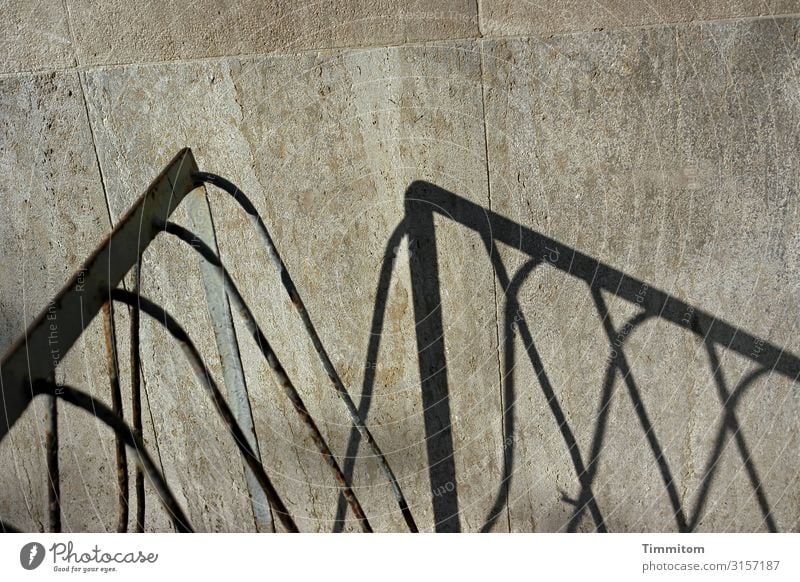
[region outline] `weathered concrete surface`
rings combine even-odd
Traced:
[[[223,79],[224,65],[180,75],[180,67],[118,69],[86,75],[87,90],[101,164],[103,168],[115,219],[133,200],[141,188],[180,147],[191,145],[202,166],[203,144],[231,166],[234,162],[228,137],[222,129],[233,119],[235,105],[230,88],[216,81]],[[216,412],[187,367],[178,346],[151,322],[146,322],[142,338],[145,375],[154,412],[162,458],[167,474],[196,528],[217,531],[248,531],[254,528],[241,466],[233,443],[218,421]],[[143,275],[143,294],[161,304],[185,326],[205,357],[217,381],[221,380],[213,337],[206,312],[197,258],[180,241],[162,236],[145,256]],[[159,115],[159,106],[175,107],[173,116]],[[153,124],[130,123],[148,116],[161,120]],[[160,96],[162,91],[175,96],[167,104]],[[269,450],[270,444],[262,443],[262,450]],[[144,153],[152,151],[154,162]]]
[[[167,478],[193,525],[198,531],[250,531],[253,527],[253,520],[240,460],[234,444],[217,414],[211,401],[197,381],[179,346],[157,322],[143,315],[141,340],[143,371],[162,463]],[[94,99],[90,110],[111,208],[112,220],[116,221],[179,148],[171,144],[164,148],[154,148],[156,163],[150,162],[145,155],[133,155],[130,149],[142,143],[142,134],[157,127],[140,124],[120,127],[113,113],[122,114],[125,110],[121,99],[129,98],[146,108],[147,102],[141,91],[135,88],[127,72],[119,71],[125,90],[118,95],[112,95],[97,87],[95,75],[87,74],[87,91]],[[209,317],[205,304],[202,280],[196,257],[176,239],[162,235],[144,252],[142,273],[142,294],[165,308],[190,334],[217,382],[221,385],[222,377]],[[191,115],[197,117],[197,124],[204,124],[221,111],[198,116],[204,87],[189,84],[183,93],[194,100]],[[166,135],[175,135],[180,119],[167,120],[162,118],[158,127],[167,129]],[[114,107],[105,110],[107,98],[113,99]],[[175,219],[185,218],[185,213],[179,212]],[[169,80],[165,77],[161,82],[164,89]]]
[[[796,19],[624,31],[554,38],[546,42],[485,41],[486,109],[493,209],[794,353],[798,352],[797,236],[791,225],[797,216],[797,77]],[[648,415],[686,514],[692,513],[723,416],[712,364],[699,338],[655,318],[631,329],[622,325],[638,311],[626,302],[604,295],[615,331],[608,338],[586,282],[572,278],[544,263],[522,284],[521,305],[547,373],[586,464],[601,415],[604,377],[613,341],[623,346],[635,385],[627,388],[617,373],[593,492],[611,530],[667,530],[677,528],[667,491],[633,403],[637,396]],[[565,530],[573,508],[563,498],[577,498],[580,488],[576,472],[517,335],[516,420],[521,445],[516,448],[510,510],[512,529]],[[779,529],[799,527],[794,465],[800,448],[796,432],[789,429],[798,419],[797,385],[771,374],[750,387],[737,405],[740,427]],[[730,440],[719,463],[698,528],[713,531],[765,529],[764,519],[735,443]],[[719,368],[730,392],[753,365],[718,347]],[[513,249],[500,249],[513,274],[523,259]],[[594,527],[585,515],[582,528]]]
[[[479,56],[473,43],[428,47],[409,47],[306,56],[298,62],[286,59],[263,66],[245,62],[231,70],[244,116],[242,125],[262,187],[260,201],[325,342],[329,346],[357,403],[365,374],[375,374],[372,393],[361,397],[370,404],[368,419],[412,501],[414,514],[422,527],[433,530],[431,487],[426,469],[426,445],[422,419],[426,412],[420,394],[413,302],[407,252],[386,247],[392,232],[403,216],[403,192],[414,179],[426,179],[457,191],[481,205],[487,205]],[[437,223],[444,324],[453,339],[447,346],[451,421],[462,420],[453,435],[456,477],[466,473],[478,458],[487,464],[482,472],[457,483],[461,526],[469,531],[481,528],[499,483],[500,434],[491,273],[487,265],[472,267],[470,259],[481,240],[450,225]],[[376,467],[365,459],[357,464],[356,482],[373,515],[392,510],[380,529],[404,529]],[[368,350],[378,274],[387,252],[398,254],[383,327],[379,354],[371,360]],[[321,417],[326,419],[336,450],[344,451],[347,431],[339,403],[311,397]],[[323,393],[331,394],[327,382],[308,378]],[[440,527],[456,527],[452,520]]]
[[[605,0],[601,2],[588,2],[580,0],[570,0],[555,2],[522,2],[514,0],[479,0],[480,28],[483,36],[492,37],[523,35],[537,36],[568,32],[585,32],[642,26],[675,24],[696,21],[747,18],[792,14],[800,13],[800,3],[796,0],[719,0],[698,2],[693,0],[652,0],[645,2],[621,0]]]
[[[404,191],[413,180],[427,180],[588,254],[797,355],[800,251],[797,235],[797,27],[794,17],[665,27],[662,22],[796,12],[796,2],[614,3],[593,11],[574,4],[521,13],[505,2],[481,3],[483,40],[214,59],[208,56],[478,36],[472,2],[400,8],[368,3],[283,13],[268,2],[200,21],[159,7],[102,6],[70,1],[92,133],[76,73],[5,78],[0,82],[3,130],[0,156],[6,176],[24,177],[3,187],[4,208],[28,213],[0,225],[2,252],[0,347],[6,348],[110,227],[152,178],[179,148],[191,145],[202,168],[229,177],[249,194],[270,228],[340,373],[399,477],[422,529],[482,530],[497,499],[501,506],[493,530],[552,531],[568,529],[581,488],[575,464],[588,467],[603,523],[612,531],[675,530],[685,521],[703,531],[800,530],[797,385],[769,372],[744,386],[754,367],[749,359],[718,347],[712,356],[698,336],[654,317],[629,328],[640,309],[610,293],[593,297],[587,284],[542,262],[524,276],[526,257],[513,248],[499,247],[513,289],[496,279],[479,235],[436,215],[438,282],[428,268],[432,242],[418,219],[410,242],[389,239],[404,214]],[[145,437],[199,531],[250,531],[254,525],[239,457],[179,350],[158,326],[144,319]],[[339,459],[353,454],[355,487],[376,530],[406,529],[375,462],[352,442],[349,422],[246,219],[224,193],[210,192],[223,258]],[[335,483],[238,319],[237,327],[265,464],[303,531],[339,529]],[[69,411],[62,422],[66,529],[94,531],[114,527],[113,443],[105,429]],[[145,255],[144,292],[184,322],[219,382],[222,378],[195,256],[175,239],[160,238]],[[0,446],[0,516],[23,529],[46,528],[42,412],[36,405]],[[63,364],[58,376],[108,400],[99,320]],[[71,67],[72,62],[10,40],[6,70]],[[435,318],[418,313],[435,307],[439,289],[449,392],[442,392]],[[118,315],[126,415],[130,414],[125,310]],[[171,529],[151,490],[147,529]],[[625,351],[629,382],[609,369],[611,346]],[[738,386],[734,419],[724,417],[722,401]],[[575,33],[541,40],[495,38],[518,33],[538,38],[560,29]],[[119,67],[107,63],[185,59],[205,60]],[[596,526],[589,510],[571,525],[584,532]],[[510,488],[501,485],[504,455],[513,463]],[[396,263],[379,285],[379,273],[389,255]],[[96,148],[108,195],[108,210],[95,160]],[[737,422],[743,441],[720,429]],[[197,10],[213,16],[216,4],[204,1]],[[411,269],[424,279],[415,298]],[[385,309],[374,313],[376,300],[385,295]],[[358,529],[347,512],[346,532]],[[429,472],[429,454],[442,459]],[[240,24],[241,35],[220,34]],[[448,515],[457,497],[459,518]],[[715,464],[715,443],[725,444]]]
[[[89,99],[109,191],[129,190],[149,163],[148,152],[170,152],[183,145],[193,146],[201,167],[229,176],[250,194],[271,229],[322,336],[357,403],[365,373],[374,374],[374,386],[362,401],[368,408],[368,422],[397,473],[421,527],[434,529],[428,474],[406,245],[388,250],[398,258],[391,280],[380,352],[374,361],[366,361],[378,277],[388,239],[402,218],[404,189],[415,179],[425,178],[464,193],[481,205],[487,204],[479,55],[472,44],[437,47],[412,47],[230,61],[212,65],[141,67],[105,71],[87,76]],[[499,485],[500,431],[492,284],[490,266],[474,267],[465,263],[481,242],[442,224],[440,258],[445,324],[455,338],[448,346],[451,412],[460,422],[454,437],[456,474],[468,471],[478,458],[484,468],[459,486],[462,529],[480,529]],[[337,455],[343,458],[350,433],[348,418],[319,365],[264,253],[239,209],[217,192],[212,199],[222,251],[239,285]],[[264,460],[303,529],[328,531],[334,528],[336,495],[331,478],[258,353],[253,340],[239,333]],[[375,464],[366,456],[356,462],[355,487],[377,529],[403,530],[403,522]],[[174,259],[161,265],[165,278],[175,266]],[[142,125],[143,116],[155,121]]]
[[[0,5],[0,73],[15,71],[28,71],[49,68],[64,68],[76,65],[75,61],[69,29],[66,6],[60,2],[49,2],[45,0],[10,0]]]
[[[85,0],[70,0],[78,57],[82,64],[129,63],[259,53],[278,50],[293,50],[390,44],[413,41],[473,37],[478,35],[476,4],[471,0],[446,0],[433,4],[419,0],[403,3],[380,0],[359,0],[347,2],[314,2],[304,4],[254,0],[232,3],[216,0],[135,3],[117,2],[98,3]]]
[[[4,180],[0,190],[7,218],[0,226],[2,276],[0,280],[1,319],[0,324],[0,348],[4,352],[42,310],[109,229],[108,216],[77,73],[9,77],[0,81],[0,121],[2,128],[0,147]],[[115,527],[115,486],[114,447],[108,428],[63,403],[60,407],[60,461],[63,493],[63,527],[65,531],[102,531]],[[44,405],[37,399],[0,446],[2,473],[0,511],[7,522],[30,531],[47,529],[47,476],[44,457]],[[105,401],[110,402],[101,319],[97,318],[59,366],[56,381],[70,383]],[[152,444],[152,435],[147,431],[146,440]]]

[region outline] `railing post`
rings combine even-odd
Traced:
[[[405,207],[410,261],[410,271],[424,419],[429,472],[436,532],[460,532],[460,521],[458,513],[458,499],[450,409],[445,344],[443,324],[436,240],[432,206],[424,200],[426,192],[412,186],[406,193]]]
[[[222,271],[201,258],[199,259],[207,305],[222,366],[224,383],[232,413],[244,432],[249,444],[261,463],[261,458],[243,369],[229,302],[225,290]],[[220,256],[210,206],[204,185],[188,195],[184,203],[187,208],[192,230],[202,242]],[[247,485],[249,490],[256,528],[260,532],[274,532],[274,524],[269,503],[253,472],[245,463],[244,468]]]

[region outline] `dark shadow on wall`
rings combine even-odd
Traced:
[[[515,403],[519,392],[540,389],[555,429],[559,431],[581,491],[574,500],[563,494],[561,500],[574,508],[565,529],[576,532],[588,512],[597,531],[607,531],[600,502],[592,493],[609,421],[609,410],[617,379],[622,380],[672,507],[678,531],[694,531],[699,525],[722,454],[730,442],[735,443],[768,531],[779,530],[736,410],[745,392],[764,374],[778,374],[796,382],[800,373],[798,357],[592,258],[494,212],[429,183],[414,182],[405,193],[405,215],[387,243],[379,276],[358,413],[366,423],[375,384],[375,375],[396,253],[405,238],[408,248],[428,469],[435,530],[439,532],[460,532],[458,475],[454,458],[455,442],[451,418],[443,308],[441,300],[440,253],[437,243],[436,219],[450,221],[480,235],[499,288],[503,290],[502,312],[504,353],[502,365],[502,419],[504,432],[502,477],[482,529],[489,532],[508,510],[509,489],[514,475],[514,448],[516,441]],[[665,320],[702,338],[723,414],[691,513],[685,510],[670,467],[625,354],[626,340],[641,323],[655,318]],[[610,351],[588,457],[582,452],[543,361],[519,299],[520,289],[533,271],[546,266],[583,281],[602,323]],[[757,365],[732,391],[722,373],[720,352],[731,349]],[[620,327],[614,325],[602,293],[610,294],[636,305],[640,311]],[[514,385],[518,343],[533,368],[538,386]],[[361,437],[356,428],[350,434],[344,466],[345,482],[351,483]],[[497,250],[498,241],[530,257],[516,272],[510,272]],[[342,497],[337,509],[336,530],[342,529],[348,506]],[[6,327],[16,312],[0,305]],[[199,377],[211,378],[201,364]],[[14,527],[0,521],[0,532]],[[250,313],[242,298],[243,312]]]
[[[406,221],[415,327],[428,466],[436,531],[443,532],[459,532],[461,528],[458,513],[458,492],[455,465],[449,398],[445,344],[434,216],[426,207],[425,201],[416,199],[410,191],[406,197]]]
[[[734,409],[744,391],[763,373],[778,373],[795,382],[800,374],[800,360],[795,356],[670,295],[533,230],[430,183],[420,181],[412,183],[405,194],[405,216],[387,244],[373,312],[367,362],[377,361],[396,249],[405,235],[410,253],[410,269],[430,483],[436,532],[460,532],[459,505],[448,389],[447,367],[434,216],[439,215],[481,235],[498,284],[504,292],[503,424],[505,437],[502,478],[482,531],[489,531],[506,510],[512,477],[515,436],[514,405],[518,390],[511,373],[516,364],[515,346],[518,339],[533,368],[553,420],[570,455],[580,490],[577,499],[562,498],[575,508],[565,530],[576,531],[586,510],[591,515],[596,531],[607,531],[600,506],[592,491],[608,422],[608,413],[617,378],[622,379],[656,464],[673,510],[677,531],[696,530],[724,447],[731,437],[735,441],[768,530],[778,529]],[[670,468],[624,353],[624,343],[631,331],[650,318],[662,318],[703,338],[706,345],[724,413],[694,507],[688,518]],[[517,296],[526,278],[535,269],[545,264],[584,281],[603,324],[611,353],[598,408],[588,460],[586,463],[539,354]],[[734,351],[755,363],[759,368],[730,393],[721,376],[715,348]],[[609,293],[641,307],[641,312],[615,329],[600,291]],[[529,261],[511,275],[496,250],[498,241],[531,257]],[[366,421],[374,388],[374,368],[367,365],[358,411]],[[358,432],[353,429],[348,443],[345,474],[351,480],[360,440]],[[342,527],[346,509],[343,499],[339,498],[336,531]]]
[[[18,336],[23,333],[28,322],[24,320],[23,315],[25,311],[22,304],[17,301],[18,296],[6,297],[0,299],[0,354],[4,353]]]

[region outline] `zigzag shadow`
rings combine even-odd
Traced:
[[[730,434],[734,438],[766,525],[771,532],[778,529],[760,479],[736,415],[736,407],[743,393],[764,373],[776,373],[796,381],[800,375],[800,358],[787,352],[643,282],[518,223],[430,183],[418,181],[411,184],[405,194],[405,216],[388,241],[378,282],[366,362],[377,361],[396,249],[406,237],[410,252],[410,269],[430,483],[436,532],[461,531],[451,422],[434,214],[480,234],[500,287],[507,292],[504,312],[503,417],[507,445],[504,449],[503,477],[482,530],[489,531],[505,508],[513,472],[515,391],[512,371],[516,363],[514,338],[517,330],[568,452],[582,490],[576,500],[563,499],[575,505],[567,530],[575,532],[588,509],[597,531],[606,531],[606,525],[592,489],[607,428],[610,404],[618,371],[623,380],[668,495],[678,531],[693,531],[700,520],[719,461]],[[520,287],[534,269],[544,263],[585,282],[599,314],[610,346],[620,334],[610,319],[601,290],[638,305],[642,311],[627,323],[626,340],[634,329],[651,318],[660,318],[703,338],[725,418],[717,434],[693,510],[688,516],[675,486],[674,478],[621,345],[616,348],[606,371],[588,462],[584,461],[571,428],[553,388],[533,340],[526,318],[521,314],[517,297]],[[759,366],[731,392],[725,384],[716,348],[737,352]],[[528,255],[531,259],[511,276],[497,252],[497,241]],[[368,415],[375,382],[375,369],[366,365],[358,411],[364,422]],[[346,476],[351,481],[361,436],[352,429],[343,468]],[[341,530],[347,506],[340,496],[335,531]]]

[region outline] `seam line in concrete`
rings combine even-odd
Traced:
[[[86,117],[93,149],[96,164],[99,174],[102,189],[106,206],[109,223],[109,228],[113,230],[114,224],[114,220],[112,215],[111,206],[106,185],[106,181],[98,153],[94,130],[91,119],[85,90],[83,82],[83,75],[81,71],[76,71],[78,79]]]
[[[496,342],[496,353],[501,409],[501,431],[502,441],[501,445],[503,466],[506,466],[506,456],[507,452],[506,441],[507,437],[505,427],[505,406],[503,390],[502,364],[500,350],[501,343],[500,334],[500,321],[497,284],[497,278],[492,267],[492,277],[493,287]],[[481,88],[482,119],[483,123],[485,153],[486,175],[487,192],[489,209],[493,211],[491,184],[491,175],[489,155],[488,133],[486,108],[483,41],[478,41]],[[508,490],[509,483],[507,482],[501,484],[506,491],[506,518],[508,530],[511,533],[511,521]],[[493,244],[490,240],[489,252],[493,252]],[[502,474],[501,478],[506,477]]]
[[[131,67],[149,67],[175,65],[186,65],[208,63],[219,63],[226,60],[286,57],[291,56],[303,56],[320,53],[381,51],[387,49],[437,46],[438,43],[453,43],[476,42],[478,36],[467,36],[436,39],[375,45],[327,46],[292,50],[287,47],[269,51],[240,53],[189,58],[179,58],[149,61],[134,61],[126,62],[78,65],[70,67],[58,67],[10,71],[0,73],[0,78],[66,72],[78,69],[86,72],[120,69]]]
[[[102,189],[106,206],[110,229],[114,228],[114,221],[112,216],[111,207],[106,186],[106,182],[102,166],[100,162],[94,130],[89,110],[82,71],[80,69],[75,48],[76,46],[75,38],[71,21],[71,14],[67,0],[63,0],[62,3],[64,7],[68,30],[72,44],[73,56],[76,66],[66,70],[74,70],[76,73],[81,93],[87,123],[89,130],[96,164],[99,174]]]
[[[113,229],[114,225],[110,201],[106,185],[106,181],[101,163],[99,157],[95,135],[89,111],[87,98],[83,83],[83,76],[82,72],[76,70],[85,112],[90,133],[94,155],[99,174],[108,216],[109,224],[109,230]],[[142,391],[147,402],[148,412],[154,437],[154,445],[155,451],[162,474],[164,474],[164,468],[157,435],[152,413],[147,385],[146,376],[142,372],[141,377],[141,385]],[[121,282],[121,288],[127,288],[125,281]],[[141,435],[143,439],[145,435]]]
[[[456,43],[463,42],[517,40],[544,41],[552,38],[588,34],[596,34],[600,32],[644,30],[675,27],[681,28],[714,24],[749,22],[764,20],[786,20],[800,18],[800,12],[784,14],[726,18],[637,25],[603,27],[603,31],[591,30],[570,30],[541,33],[532,32],[513,35],[483,35],[479,28],[479,36],[457,37],[378,45],[329,46],[296,50],[278,49],[271,51],[209,56],[205,57],[168,59],[152,61],[137,61],[114,63],[77,65],[70,67],[57,67],[0,72],[0,79],[16,77],[68,72],[76,70],[87,72],[118,69],[130,67],[151,67],[163,65],[189,65],[209,62],[216,63],[230,59],[267,58],[339,51],[363,51],[434,46],[438,43]]]
[[[77,52],[77,44],[71,21],[71,12],[69,7],[68,0],[62,0],[62,4],[64,11],[64,16],[66,20],[70,43],[70,49],[72,54],[72,58],[75,66],[71,68],[76,68],[79,64]]]
[[[99,156],[96,139],[88,104],[88,100],[84,84],[84,73],[92,69],[88,67],[81,67],[78,63],[76,44],[71,19],[71,15],[67,0],[63,0],[66,12],[67,25],[73,48],[73,56],[77,66],[63,70],[66,72],[74,70],[77,76],[83,102],[93,150],[105,201],[110,231],[115,226],[104,172]],[[162,474],[164,474],[164,467],[155,425],[150,404],[149,393],[147,387],[146,375],[141,373],[141,386],[147,406],[154,438],[154,448]],[[124,279],[121,283],[122,288],[127,288]]]
[[[555,30],[543,32],[532,31],[515,34],[488,34],[482,38],[489,40],[544,40],[557,37],[565,37],[577,35],[594,34],[605,32],[613,32],[647,30],[663,28],[684,28],[718,24],[726,24],[745,23],[770,20],[787,20],[800,18],[800,12],[736,17],[703,19],[626,25],[610,25],[591,29],[571,30]]]

